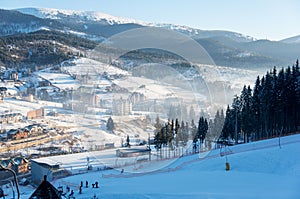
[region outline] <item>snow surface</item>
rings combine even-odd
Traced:
[[[217,32],[221,33],[227,37],[232,38],[238,39],[240,41],[252,41],[257,40],[251,36],[243,35],[243,34],[226,31],[205,31],[196,28],[192,28],[184,25],[174,24],[145,22],[140,20],[136,20],[122,17],[118,17],[103,13],[99,12],[91,11],[81,11],[67,10],[47,8],[21,8],[17,10],[25,14],[33,15],[40,18],[61,19],[64,17],[76,17],[83,21],[92,21],[97,22],[104,21],[110,25],[119,24],[128,24],[132,23],[137,24],[144,26],[157,27],[173,30],[184,33],[190,35],[201,35],[203,32],[206,36],[208,32],[211,32],[212,35],[216,35]],[[85,28],[89,28],[86,25]]]
[[[113,66],[105,63],[99,62],[95,60],[87,58],[78,58],[80,59],[68,60],[62,63],[62,70],[68,71],[69,73],[79,75],[90,75],[88,76],[103,74],[103,73],[107,73],[109,75],[117,75],[115,74],[122,75],[128,75],[128,72]]]
[[[56,73],[42,72],[36,72],[35,74],[43,79],[48,80],[54,86],[62,90],[68,89],[73,90],[71,89],[76,89],[79,87],[79,83],[70,76],[71,75],[65,74]]]
[[[300,160],[298,157],[300,150],[300,134],[281,138],[281,149],[278,145],[279,139],[277,138],[269,140],[235,146],[228,149],[231,153],[227,157],[231,167],[231,171],[225,171],[225,156],[221,157],[219,148],[203,158],[199,158],[199,155],[186,156],[176,160],[171,164],[156,171],[151,173],[128,173],[125,167],[125,173],[121,174],[119,170],[99,171],[78,175],[56,180],[52,182],[55,186],[69,186],[74,192],[77,199],[84,199],[93,198],[94,195],[99,198],[198,198],[221,199],[245,198],[249,199],[258,198],[264,199],[268,198],[277,199],[299,199],[300,195]],[[33,188],[28,187],[21,187],[22,198],[28,198],[33,191]],[[82,194],[78,194],[79,190],[80,181],[83,181],[85,186],[86,179],[90,186],[87,188],[83,187]],[[100,188],[91,188],[91,184],[97,181],[99,182]],[[158,164],[152,160],[151,165]]]
[[[40,18],[59,19],[63,18],[60,16],[65,16],[63,17],[70,16],[76,17],[80,16],[82,19],[86,20],[95,21],[99,21],[104,20],[111,25],[116,24],[129,24],[127,23],[143,24],[143,22],[137,20],[129,19],[122,17],[118,17],[103,13],[99,12],[91,11],[83,11],[65,10],[61,9],[43,8],[22,8],[17,10],[23,13],[33,15]]]
[[[300,35],[298,35],[293,37],[292,37],[281,40],[281,42],[288,43],[292,43],[299,44],[300,42]]]

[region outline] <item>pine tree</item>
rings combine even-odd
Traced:
[[[106,127],[108,131],[113,131],[114,129],[114,123],[112,118],[110,116],[107,122]]]
[[[197,128],[194,122],[194,120],[192,120],[191,123],[191,133],[193,144],[193,150],[195,154],[196,152],[197,146],[196,144],[198,140],[197,135]]]
[[[300,123],[299,112],[300,112],[299,99],[300,98],[299,91],[300,74],[299,67],[299,62],[297,58],[296,65],[292,67],[292,75],[291,79],[292,87],[292,93],[291,98],[292,102],[291,106],[292,111],[291,116],[292,121],[291,122],[292,127],[292,131],[297,131]]]
[[[278,75],[276,67],[261,78],[257,77],[252,95],[251,88],[244,86],[242,91],[240,97],[236,96],[233,101],[231,109],[228,105],[224,126],[222,132],[222,138],[225,139],[232,136],[233,129],[239,132],[244,132],[244,141],[248,143],[250,135],[254,135],[254,139],[270,138],[268,137],[278,136],[282,130],[283,134],[298,131],[300,124],[300,80],[299,61],[297,60],[295,66],[279,70]],[[234,136],[237,143],[238,136]]]
[[[261,137],[259,133],[261,130],[261,122],[260,124],[261,110],[260,93],[261,91],[260,78],[258,75],[257,77],[254,88],[253,92],[252,101],[252,105],[253,119],[252,117],[253,125],[253,129],[255,137],[255,139],[260,139]]]
[[[214,118],[210,123],[209,121],[210,125],[209,125],[210,127],[210,133],[211,139],[215,139],[220,137],[221,135],[221,134],[224,124],[225,119],[223,110],[221,108],[221,111],[217,110],[217,111]]]
[[[284,70],[283,68],[279,71],[277,81],[276,95],[277,99],[276,115],[277,113],[277,125],[278,131],[282,131],[280,130],[283,129],[285,124],[284,123],[285,104],[284,102],[286,101],[286,97],[285,82],[285,77]]]
[[[188,130],[188,125],[187,121],[185,124],[184,121],[182,121],[181,126],[181,130],[182,134],[181,138],[182,144],[185,148],[187,146],[189,133]]]
[[[294,98],[293,100],[294,94],[292,78],[291,68],[288,66],[285,72],[285,84],[286,97],[285,108],[286,106],[285,117],[285,132],[290,132],[294,129],[292,129],[293,118],[293,106]]]
[[[172,120],[171,124],[169,120],[165,125],[165,139],[164,143],[168,145],[169,147],[169,148],[173,149],[173,145],[174,133],[174,120]]]
[[[293,68],[293,72],[295,88],[295,107],[294,111],[296,112],[295,120],[296,122],[295,127],[296,125],[296,131],[300,131],[300,99],[300,72],[299,61],[297,58],[295,67]]]
[[[160,149],[163,142],[163,136],[162,125],[161,125],[159,117],[157,115],[156,120],[156,121],[154,125],[155,129],[155,134],[154,141],[155,147],[156,149]]]
[[[201,140],[200,141],[202,144],[206,136],[208,128],[208,124],[207,120],[203,117],[200,117],[199,121],[197,134],[197,138]]]
[[[127,135],[126,142],[126,146],[129,147],[130,147],[130,140],[129,135]]]
[[[157,116],[156,119],[154,126],[155,128],[155,134],[156,134],[161,131],[162,126],[160,122],[159,116]]]
[[[239,134],[241,127],[241,119],[240,115],[241,117],[240,111],[241,113],[241,101],[239,97],[237,96],[235,96],[233,100],[232,106],[233,110],[232,110],[234,114],[234,136],[235,144],[237,144],[239,139]]]
[[[229,136],[232,139],[234,139],[234,135],[235,119],[235,114],[233,109],[230,109],[229,105],[228,104],[226,111],[226,115],[224,125],[222,130],[221,139],[224,140],[228,140]]]
[[[252,99],[251,91],[252,93],[250,86],[248,86],[248,88],[245,86],[244,86],[240,96],[241,106],[241,128],[244,133],[244,142],[247,143],[251,132],[253,131],[252,126],[252,116],[253,114],[251,108],[251,103]]]
[[[181,137],[180,133],[181,135],[181,132],[179,132],[179,127],[180,129],[179,123],[177,117],[175,123],[175,129],[174,134],[176,137],[175,143],[176,141],[175,145],[176,143],[176,147],[180,146],[178,145]]]

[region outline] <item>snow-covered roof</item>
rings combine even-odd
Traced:
[[[58,162],[46,157],[44,158],[34,159],[30,160],[37,163],[46,164],[50,166],[56,166],[60,164]]]

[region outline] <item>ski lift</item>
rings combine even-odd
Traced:
[[[13,199],[15,199],[15,193],[14,186],[15,186],[17,193],[17,199],[20,199],[20,194],[18,182],[16,174],[12,169],[3,167],[4,166],[0,165],[0,170],[1,174],[3,172],[5,173],[0,175],[3,176],[7,175],[7,173],[11,173],[13,176],[13,183],[10,184],[12,184],[13,194]],[[5,194],[3,190],[4,189],[0,189],[0,197],[5,198]],[[7,178],[10,178],[9,174]]]
[[[0,186],[0,197],[5,198],[4,192],[2,188]]]

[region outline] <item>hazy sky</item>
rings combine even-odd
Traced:
[[[117,16],[131,18],[148,22],[157,22],[181,24],[205,30],[226,30],[233,31],[252,36],[258,39],[263,39],[278,40],[293,36],[300,35],[300,0],[146,0],[55,0],[0,0],[0,8],[9,9],[25,7],[39,7],[78,10],[98,11]]]

